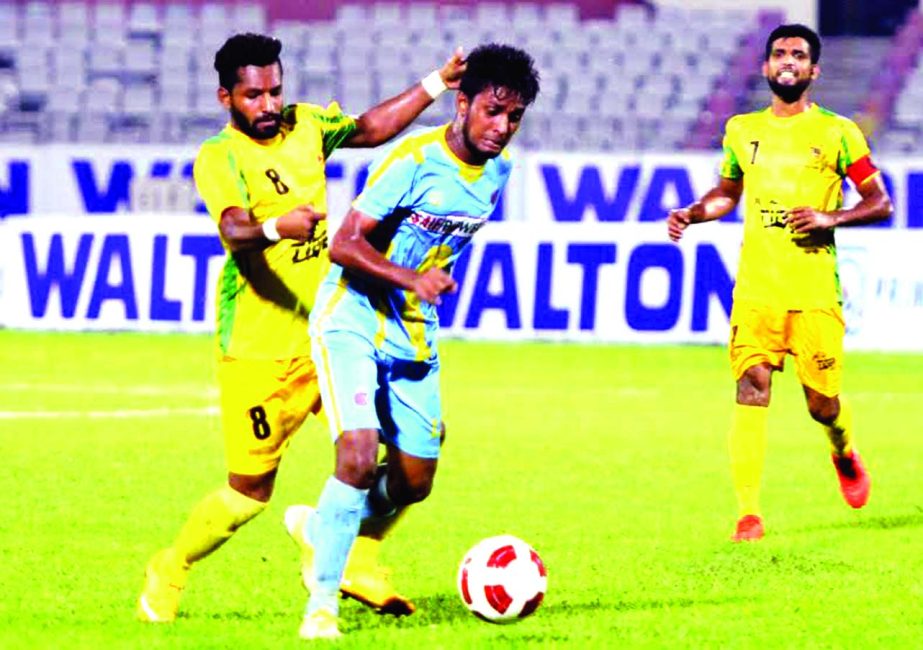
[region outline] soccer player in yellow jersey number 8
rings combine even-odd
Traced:
[[[372,147],[382,144],[407,127],[444,89],[457,87],[466,65],[460,49],[441,67],[407,90],[354,118],[343,113],[338,105],[284,104],[280,41],[263,35],[241,33],[228,39],[214,57],[219,80],[218,99],[231,116],[227,127],[202,145],[194,166],[195,184],[219,230],[228,255],[218,283],[217,328],[218,379],[228,474],[227,483],[198,502],[172,544],[154,555],[147,564],[144,585],[138,604],[138,618],[156,623],[174,620],[190,567],[219,547],[240,527],[263,510],[271,496],[281,454],[310,411],[319,415],[321,406],[307,331],[309,314],[317,287],[329,268],[326,224],[325,161],[337,147]],[[302,548],[297,520],[285,523]],[[375,585],[378,593],[388,593],[388,583]],[[361,593],[352,595],[374,606],[374,601]],[[372,542],[365,547],[373,556],[378,546]],[[367,557],[363,567],[375,566]]]
[[[772,372],[782,369],[785,356],[791,354],[811,417],[821,424],[829,439],[843,497],[855,509],[866,504],[871,480],[852,441],[852,418],[849,403],[840,395],[844,329],[841,294],[837,272],[834,227],[873,223],[891,216],[892,207],[880,174],[871,161],[867,143],[856,123],[810,102],[807,90],[820,73],[820,38],[804,25],[781,25],[768,36],[762,70],[772,92],[771,106],[761,111],[733,116],[726,124],[723,162],[718,185],[688,207],[671,211],[667,219],[670,238],[677,242],[689,224],[715,220],[732,211],[746,188],[743,242],[731,313],[730,358],[738,392],[729,441],[732,475],[740,509],[733,541],[759,540],[765,534],[758,499],[765,454],[767,419]],[[842,208],[842,180],[848,177],[862,197],[854,207]]]

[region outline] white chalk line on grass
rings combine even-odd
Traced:
[[[219,415],[219,410],[216,406],[208,407],[191,407],[144,409],[128,409],[105,411],[96,410],[28,411],[0,411],[0,420],[35,419],[125,419],[175,417],[180,416],[209,417]]]
[[[179,396],[198,395],[211,398],[217,396],[217,387],[213,385],[185,384],[171,385],[156,384],[150,385],[77,384],[65,383],[48,383],[14,382],[12,383],[0,383],[0,391],[7,392],[34,392],[84,394],[104,394],[138,396]]]

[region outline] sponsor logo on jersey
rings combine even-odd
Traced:
[[[486,222],[488,217],[473,217],[465,215],[457,215],[437,216],[420,212],[416,212],[411,214],[407,221],[412,225],[427,231],[445,235],[452,235],[462,237],[472,237]]]

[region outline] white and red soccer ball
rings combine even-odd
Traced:
[[[541,603],[547,588],[547,571],[537,552],[527,543],[512,535],[500,535],[482,540],[466,553],[459,568],[457,581],[460,594],[467,608],[478,617],[493,623],[504,623],[516,621],[533,613]]]

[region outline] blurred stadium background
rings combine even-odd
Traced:
[[[518,44],[534,54],[542,73],[543,91],[516,138],[518,168],[495,218],[502,223],[471,251],[469,288],[445,314],[450,333],[481,337],[640,341],[722,342],[725,335],[740,219],[736,214],[679,248],[665,241],[660,223],[668,209],[687,203],[714,182],[723,124],[731,114],[762,106],[769,97],[759,70],[765,36],[779,22],[801,21],[817,28],[824,38],[821,78],[815,88],[816,101],[861,123],[894,196],[898,213],[882,227],[842,235],[841,265],[851,317],[851,342],[859,347],[920,347],[910,327],[923,327],[923,273],[898,255],[923,229],[923,161],[916,152],[923,138],[923,16],[916,0],[847,1],[759,0],[520,2],[285,2],[3,0],[0,4],[0,242],[0,324],[25,328],[203,330],[211,327],[212,288],[221,260],[220,246],[191,185],[191,165],[199,143],[222,128],[227,118],[215,98],[214,52],[229,34],[244,30],[269,32],[282,39],[287,101],[340,102],[347,112],[358,113],[412,83],[445,59],[455,46],[497,40]],[[347,151],[335,154],[328,165],[331,219],[335,220],[362,185],[371,153]],[[436,125],[453,115],[452,97],[448,93],[418,121]],[[908,323],[906,335],[889,336],[895,323]],[[25,217],[54,214],[58,221]]]

